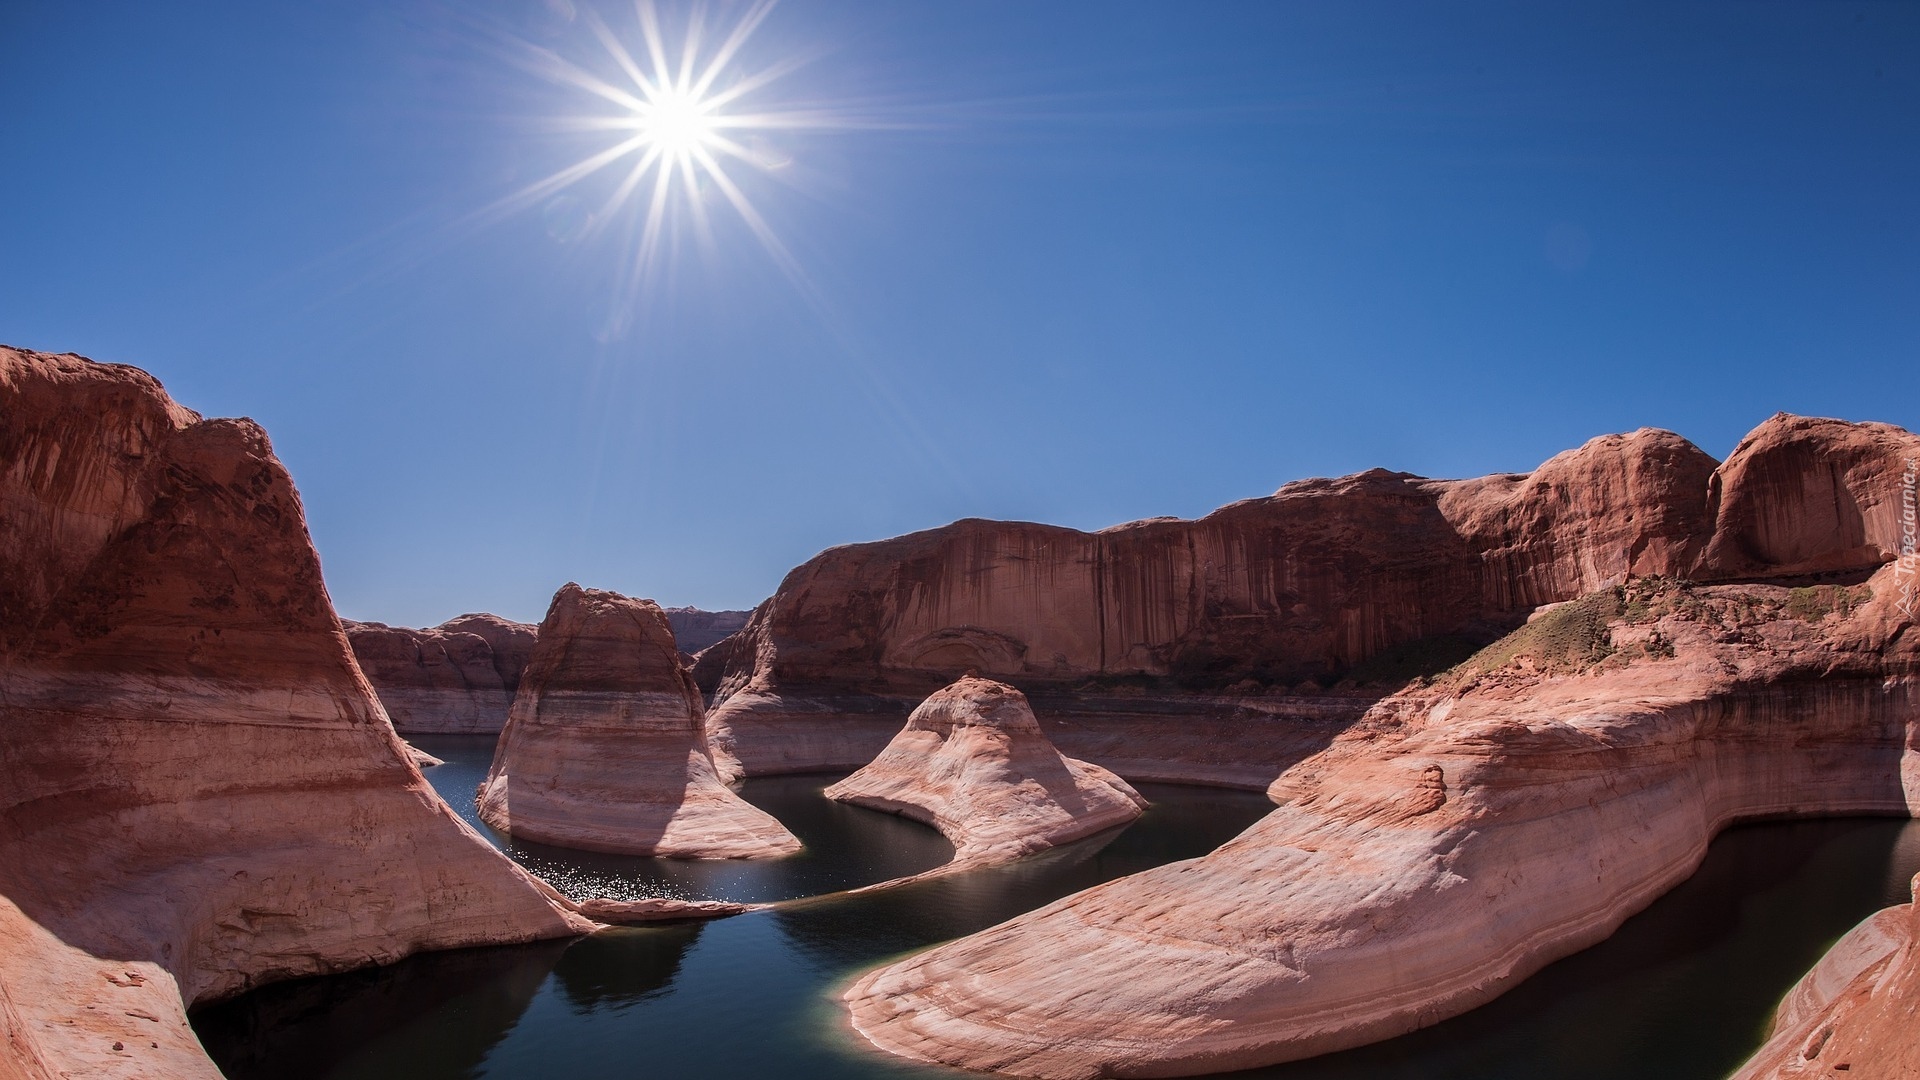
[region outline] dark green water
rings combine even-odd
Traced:
[[[1023,863],[856,897],[841,897],[709,923],[615,930],[575,941],[425,955],[383,969],[273,986],[194,1015],[195,1026],[212,1056],[234,1080],[321,1078],[865,1078],[956,1077],[964,1074],[911,1066],[863,1049],[848,1033],[830,991],[854,972],[892,956],[986,927],[1098,882],[1211,850],[1268,810],[1257,794],[1142,784],[1155,808],[1131,827]],[[1775,1002],[1835,939],[1872,910],[1907,899],[1907,881],[1920,867],[1920,822],[1851,819],[1738,828],[1718,839],[1699,873],[1599,946],[1554,965],[1491,1005],[1431,1029],[1357,1051],[1239,1075],[1304,1080],[1615,1080],[1622,1077],[1704,1080],[1725,1076],[1758,1045]],[[817,894],[914,872],[945,861],[951,850],[932,830],[893,817],[830,804],[817,795],[831,776],[752,780],[743,794],[787,823],[811,850],[789,861],[713,864],[605,857],[536,846],[501,845],[569,891],[763,900]],[[450,763],[426,774],[471,821],[471,794],[485,770],[491,740],[422,741]]]

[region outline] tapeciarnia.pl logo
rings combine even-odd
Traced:
[[[1920,602],[1920,582],[1915,579],[1920,566],[1920,530],[1916,523],[1916,476],[1920,471],[1912,457],[1904,459],[1901,503],[1899,557],[1895,572],[1900,588],[1898,607],[1909,620],[1914,619],[1916,606]]]

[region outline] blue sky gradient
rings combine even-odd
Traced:
[[[338,2],[0,5],[0,342],[144,366],[194,409],[261,420],[299,484],[335,600],[345,616],[421,625],[475,609],[535,620],[564,580],[708,608],[751,606],[818,549],[984,515],[1096,528],[1158,513],[1191,516],[1297,478],[1385,467],[1441,477],[1524,469],[1600,433],[1665,426],[1720,456],[1776,409],[1913,425],[1920,308],[1920,4],[863,3],[785,0],[742,50],[739,72],[804,55],[809,61],[755,97],[767,106],[830,106],[846,128],[779,134],[768,153],[782,168],[737,177],[801,268],[790,278],[711,190],[713,246],[683,241],[635,307],[613,285],[632,249],[626,225],[582,237],[574,219],[613,185],[611,174],[521,212],[483,217],[484,207],[606,143],[552,126],[588,102],[503,60],[508,38],[591,63],[603,55],[568,3]],[[636,25],[630,5],[601,8],[618,33]]]

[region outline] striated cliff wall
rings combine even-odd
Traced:
[[[483,613],[466,614],[429,629],[393,628],[381,623],[343,622],[357,662],[376,691],[396,729],[404,734],[498,734],[504,725],[520,680],[534,650],[536,627]]]
[[[0,1015],[7,1034],[0,1075],[120,1077],[218,1076],[185,1022],[185,1004],[234,993],[263,981],[356,967],[427,949],[553,937],[590,928],[546,887],[483,843],[436,797],[413,766],[356,665],[326,593],[296,492],[259,428],[246,420],[205,420],[173,403],[146,373],[78,358],[0,349],[0,616]]]
[[[1233,504],[1195,521],[1156,519],[1091,533],[1040,525],[971,520],[891,540],[831,549],[793,571],[741,632],[701,654],[695,672],[715,698],[708,725],[723,766],[743,774],[858,765],[876,754],[918,697],[969,669],[1070,703],[1078,718],[1048,728],[1063,750],[1133,775],[1220,782],[1219,740],[1168,741],[1165,722],[1192,715],[1215,727],[1263,732],[1276,717],[1293,735],[1242,739],[1227,755],[1270,781],[1326,723],[1350,722],[1407,671],[1461,656],[1522,621],[1534,609],[1638,576],[1757,582],[1860,581],[1898,550],[1899,475],[1913,437],[1890,427],[1777,415],[1750,434],[1724,466],[1676,434],[1649,429],[1597,438],[1526,473],[1443,482],[1383,471],[1288,484],[1271,497]],[[1143,713],[1158,748],[1118,759]]]

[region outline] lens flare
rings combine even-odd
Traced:
[[[624,37],[587,7],[579,16],[605,54],[597,66],[613,65],[621,75],[608,79],[548,48],[517,41],[511,58],[539,76],[587,94],[613,111],[568,118],[568,128],[611,134],[610,144],[514,193],[496,206],[509,210],[540,204],[608,169],[625,164],[625,173],[601,206],[587,215],[589,231],[599,231],[629,207],[644,206],[633,249],[626,259],[621,282],[623,300],[614,329],[621,329],[657,267],[670,214],[685,212],[704,239],[708,238],[707,198],[716,192],[788,276],[805,289],[805,280],[795,260],[728,170],[737,167],[772,173],[791,165],[791,155],[769,150],[768,132],[840,126],[832,110],[775,108],[750,103],[771,84],[800,65],[794,59],[752,72],[736,71],[740,51],[775,6],[775,0],[761,0],[751,6],[709,55],[702,51],[703,10],[694,8],[681,39],[670,42],[651,1],[639,0],[635,32]]]

